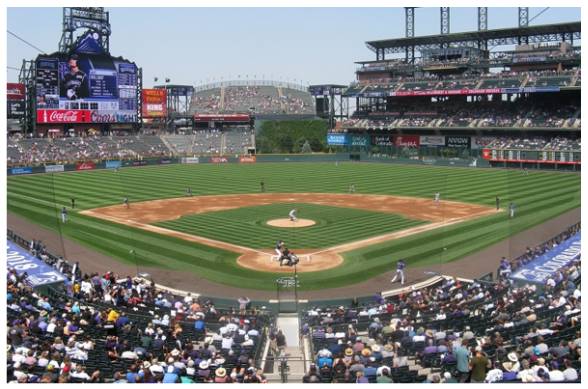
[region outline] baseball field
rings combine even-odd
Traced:
[[[360,282],[392,269],[398,259],[405,258],[410,267],[454,261],[580,206],[580,174],[531,172],[527,175],[515,170],[430,167],[361,163],[302,163],[281,163],[175,165],[65,173],[8,177],[8,210],[80,244],[128,264],[138,263],[140,270],[160,268],[196,274],[217,283],[245,288],[272,290],[277,275],[292,271],[272,261],[273,245],[280,238],[295,252],[302,254],[299,267],[301,286],[307,290],[338,287]],[[271,221],[287,218],[288,212],[295,208],[299,217],[314,222],[311,226],[298,228],[294,225],[274,226]],[[64,205],[69,210],[68,223],[60,223],[60,211]],[[511,201],[516,205],[515,218],[509,218],[506,210]],[[434,192],[441,192],[440,204],[433,202]],[[501,211],[495,209],[495,196],[501,198]],[[131,201],[128,209],[121,204],[125,196]],[[76,209],[70,207],[71,197],[76,198]],[[259,193],[262,179],[265,183],[265,193]],[[189,186],[194,196],[185,196]],[[356,193],[348,193],[353,183]]]

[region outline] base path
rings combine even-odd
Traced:
[[[267,221],[267,224],[273,227],[288,228],[299,228],[312,226],[316,224],[315,220],[305,219],[297,219],[293,221],[288,218],[284,218],[280,219],[275,219]]]
[[[279,273],[284,271],[277,262],[270,260],[276,252],[246,247],[152,225],[152,223],[177,219],[187,215],[278,203],[306,203],[359,209],[400,215],[408,219],[428,221],[428,224],[331,247],[312,250],[306,248],[292,249],[293,253],[310,255],[310,261],[301,260],[297,271],[304,272],[320,271],[340,266],[344,259],[338,254],[348,251],[462,222],[498,212],[492,208],[478,205],[449,201],[435,202],[431,199],[385,195],[340,194],[324,193],[264,193],[258,194],[223,195],[163,199],[133,203],[129,206],[117,205],[82,211],[79,213],[107,220],[145,230],[175,237],[243,254],[237,260],[237,265],[260,271]],[[315,223],[311,220],[301,219],[293,223],[288,219],[276,219],[267,223],[277,223],[279,227],[291,227],[297,223]]]

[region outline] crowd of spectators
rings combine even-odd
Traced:
[[[18,134],[7,139],[7,166],[32,166],[46,164],[64,164],[82,161],[124,160],[191,155],[205,155],[242,154],[247,146],[252,146],[253,136],[248,126],[242,126],[223,130],[216,128],[197,130],[188,135],[159,135],[117,136],[99,136],[52,138],[24,138]]]
[[[396,103],[391,112],[370,112],[368,107],[360,107],[351,119],[344,120],[341,125],[341,129],[373,129],[378,128],[389,129],[409,127],[449,128],[453,127],[488,128],[496,127],[505,128],[575,128],[580,126],[580,108],[574,103],[556,105],[550,100],[544,102],[535,100],[529,101],[523,100],[512,102],[499,102],[489,101],[468,102],[462,100],[432,103]]]
[[[7,146],[7,165],[23,165],[30,166],[50,163],[61,164],[78,161],[145,158],[170,156],[170,151],[158,136],[139,135],[135,136],[96,136],[52,138],[23,138],[20,134],[8,139]]]
[[[48,254],[41,242],[30,242],[31,254],[62,271],[72,280],[65,289],[51,289],[40,292],[29,287],[26,273],[19,274],[13,269],[7,269],[7,367],[8,381],[15,383],[81,383],[85,382],[144,383],[184,383],[201,382],[230,383],[265,382],[265,377],[257,367],[255,360],[268,319],[264,314],[246,307],[219,309],[211,300],[204,300],[190,294],[180,296],[157,289],[151,280],[120,276],[112,272],[84,274],[78,266]]]
[[[579,151],[581,147],[581,142],[579,138],[572,138],[556,137],[552,138],[546,137],[495,137],[494,140],[488,143],[486,147],[493,149],[507,149],[553,151]]]
[[[314,104],[311,95],[307,92],[289,88],[276,86],[252,86],[229,86],[217,88],[199,92],[195,94],[192,100],[191,111],[197,113],[239,113],[248,112],[252,110],[258,115],[267,115],[276,114],[289,115],[314,114]]]
[[[503,277],[496,282],[468,281],[447,277],[432,286],[406,292],[388,299],[376,294],[374,304],[309,309],[304,315],[304,332],[311,338],[315,353],[315,360],[303,382],[376,382],[380,383],[439,382],[579,382],[581,349],[580,323],[581,319],[580,264],[580,260],[561,270],[556,282],[547,281],[544,285],[516,284]]]

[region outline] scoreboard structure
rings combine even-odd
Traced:
[[[133,62],[120,57],[114,57],[109,52],[110,27],[108,13],[101,8],[89,8],[76,7],[64,9],[63,34],[58,51],[51,54],[43,54],[30,61],[24,61],[19,80],[26,88],[26,110],[24,119],[25,129],[39,135],[50,135],[59,136],[69,133],[109,133],[119,131],[133,131],[138,129],[142,121],[142,70]],[[79,29],[85,30],[74,40],[74,32]]]

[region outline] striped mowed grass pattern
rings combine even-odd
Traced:
[[[324,248],[412,227],[426,223],[421,221],[407,219],[397,215],[348,208],[327,206],[314,204],[277,203],[269,205],[245,207],[237,209],[184,216],[175,220],[157,223],[158,226],[256,249],[271,248],[277,240],[284,240],[289,248]],[[287,217],[289,211],[294,208],[298,210],[297,217],[314,220],[316,225],[304,228],[286,228],[272,227],[266,224],[269,220]]]
[[[183,196],[187,187],[191,187],[194,195],[260,192],[260,180],[265,180],[267,192],[290,192],[345,193],[353,183],[359,193],[385,194],[431,198],[439,190],[443,199],[494,206],[495,196],[500,196],[504,209],[511,200],[517,205],[517,216],[511,220],[503,212],[476,220],[345,253],[343,265],[330,271],[300,274],[301,283],[305,289],[336,287],[365,280],[392,268],[398,258],[406,258],[411,266],[452,261],[507,238],[511,235],[541,223],[562,213],[580,206],[580,174],[544,172],[530,172],[528,177],[516,170],[450,168],[360,163],[277,163],[200,165],[179,165],[121,169],[117,172],[106,170],[56,174],[7,177],[8,210],[53,230],[62,232],[64,236],[129,264],[135,263],[128,250],[136,250],[142,266],[156,266],[188,272],[192,271],[213,281],[247,288],[273,289],[274,274],[252,271],[235,266],[236,254],[81,215],[70,210],[70,221],[64,226],[59,223],[59,208],[70,205],[70,198],[75,197],[78,210],[121,203],[123,197],[128,196],[131,202]]]

